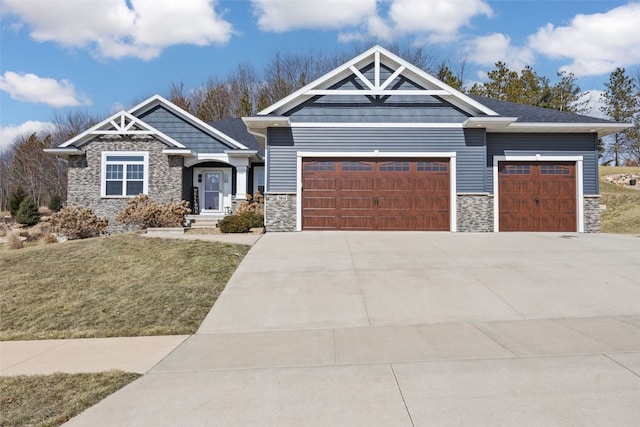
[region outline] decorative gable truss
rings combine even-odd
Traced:
[[[108,118],[82,133],[62,144],[56,149],[51,150],[61,151],[60,149],[73,147],[77,148],[87,143],[97,136],[102,135],[147,135],[155,137],[170,147],[175,148],[185,148],[183,145],[172,138],[145,123],[131,114],[123,110]]]
[[[375,46],[367,51],[269,107],[259,112],[258,116],[270,114],[282,114],[301,104],[314,96],[349,96],[358,95],[379,97],[395,95],[412,96],[436,96],[442,98],[472,115],[497,116],[496,112],[478,102],[383,48],[379,46]],[[353,77],[358,81],[360,88],[353,89],[335,88],[336,83]],[[401,77],[418,85],[415,89],[398,89],[394,83],[398,82]],[[366,76],[362,69],[373,67],[373,78]]]

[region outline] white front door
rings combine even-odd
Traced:
[[[200,200],[202,212],[222,212],[223,178],[221,171],[204,171],[202,174],[202,183]]]

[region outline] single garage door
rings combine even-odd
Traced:
[[[380,159],[304,158],[302,166],[302,229],[310,230],[450,230],[450,192],[449,159]]]
[[[551,231],[560,232],[577,231],[576,176],[575,163],[571,162],[499,162],[499,231]]]

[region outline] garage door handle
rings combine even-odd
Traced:
[[[376,206],[377,208],[378,204],[378,198],[376,197],[377,198],[373,198],[374,206]]]
[[[540,202],[539,198],[535,198],[535,203],[538,204],[539,204],[539,200]]]

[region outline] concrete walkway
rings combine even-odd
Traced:
[[[139,379],[68,422],[69,426],[150,425],[291,426],[564,425],[633,426],[640,417],[640,238],[634,236],[512,233],[499,234],[302,232],[264,235],[247,255],[195,336],[188,338]]]
[[[152,336],[147,337],[99,338],[54,340],[10,341],[0,342],[0,376],[29,375],[45,375],[58,372],[69,373],[87,373],[111,370],[118,370],[137,373],[146,373],[185,340],[189,336]]]

